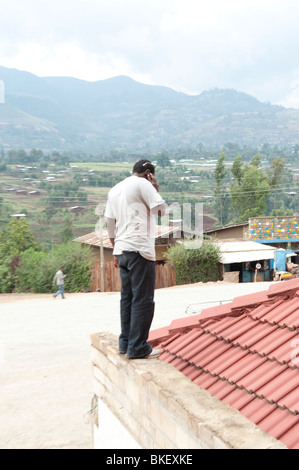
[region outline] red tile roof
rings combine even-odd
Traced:
[[[299,278],[273,284],[268,291],[237,297],[233,302],[204,310],[199,314],[173,321],[170,326],[151,331],[149,337],[152,346],[163,348],[159,359],[171,364],[192,380],[196,384],[224,402],[230,404],[262,429],[281,441],[290,449],[299,449]]]

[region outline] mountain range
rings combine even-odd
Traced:
[[[186,145],[195,146],[201,143],[207,146],[220,146],[231,141],[240,145],[256,146],[265,143],[281,145],[291,145],[299,142],[299,110],[286,108],[268,103],[264,103],[245,93],[231,89],[212,89],[195,96],[189,95],[161,86],[145,85],[125,76],[120,76],[100,81],[92,82],[66,77],[39,77],[28,72],[11,69],[0,66],[0,149],[25,148],[56,149],[60,151],[102,152],[112,150],[137,151],[158,151]]]

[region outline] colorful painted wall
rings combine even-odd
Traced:
[[[299,241],[299,217],[294,216],[292,217],[271,217],[253,218],[249,219],[248,232],[246,238],[253,241],[280,241],[288,242],[289,241]]]

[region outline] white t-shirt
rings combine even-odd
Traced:
[[[150,210],[165,203],[159,194],[150,182],[144,178],[138,176],[132,175],[114,186],[108,193],[108,199],[105,213],[105,217],[116,220],[115,236],[114,255],[120,255],[124,251],[138,251],[144,258],[155,261],[155,244],[156,222],[155,216]]]

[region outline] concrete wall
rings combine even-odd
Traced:
[[[156,449],[252,449],[259,448],[263,449],[286,448],[283,444],[262,431],[234,409],[218,400],[192,382],[171,365],[161,361],[157,358],[133,360],[129,360],[123,355],[117,353],[117,338],[109,333],[91,335],[91,347],[93,382],[93,417],[92,422],[95,448],[110,448],[107,443],[107,432],[113,437],[113,449],[133,448]],[[115,418],[113,426],[112,414]]]

